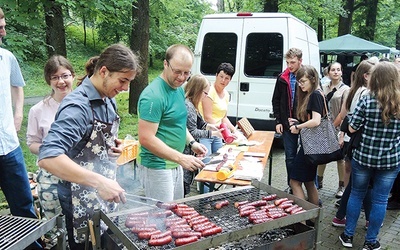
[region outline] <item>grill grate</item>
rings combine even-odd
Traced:
[[[27,242],[20,242],[23,238],[30,234],[34,234],[40,227],[46,223],[45,221],[41,221],[36,219],[24,218],[13,216],[0,216],[0,249],[22,249],[27,246]],[[41,237],[40,231],[37,234],[34,239],[37,239]],[[29,242],[28,245],[34,241]]]
[[[240,217],[237,208],[233,207],[234,202],[247,200],[251,201],[260,200],[262,196],[268,195],[268,193],[259,189],[253,188],[251,189],[247,189],[229,192],[230,193],[217,194],[210,197],[201,198],[184,202],[186,205],[193,207],[196,211],[205,216],[211,221],[223,228],[223,233],[228,233],[236,231],[243,228],[252,227],[253,225],[249,223],[247,217]],[[160,247],[148,247],[148,240],[141,240],[125,226],[125,221],[130,213],[124,214],[112,217],[112,216],[109,217],[123,234],[140,249],[171,249],[176,247],[173,242],[167,245]],[[164,226],[163,219],[157,218],[151,218],[146,222],[150,224],[153,223],[157,224],[160,230],[167,230]],[[214,203],[223,200],[230,200],[230,205],[218,210],[214,208]],[[148,211],[151,212],[162,211],[161,209],[155,208]],[[211,238],[214,236],[204,237],[207,238]]]

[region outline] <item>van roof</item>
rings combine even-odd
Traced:
[[[303,21],[292,15],[287,13],[282,13],[272,12],[268,13],[264,12],[260,13],[254,12],[240,12],[236,13],[229,13],[213,14],[209,14],[204,16],[203,19],[238,19],[259,18],[292,18],[305,25],[309,27],[309,25],[303,22]],[[239,14],[251,14],[249,15],[237,15]]]
[[[213,14],[209,14],[204,16],[203,18],[220,18],[266,18],[264,17],[272,18],[270,17],[274,18],[289,17],[297,19],[297,18],[290,14],[286,13],[278,13],[274,12],[268,13],[264,12],[260,13],[252,12],[239,12],[237,13],[229,13]],[[238,16],[238,14],[249,14],[251,15],[246,15]]]

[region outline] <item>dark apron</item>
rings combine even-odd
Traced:
[[[109,157],[108,153],[111,147],[115,145],[115,141],[118,132],[120,119],[118,115],[112,124],[94,119],[92,132],[90,137],[84,148],[81,151],[73,160],[82,167],[89,170],[100,174],[110,179],[116,180],[116,159]],[[71,183],[73,214],[74,237],[76,242],[84,242],[84,234],[78,239],[77,229],[88,226],[88,219],[92,219],[95,210],[101,209],[104,213],[110,213],[116,211],[117,207],[117,203],[105,201],[106,200],[101,199],[97,192],[94,188],[74,183]],[[101,234],[105,231],[107,227],[102,221]]]

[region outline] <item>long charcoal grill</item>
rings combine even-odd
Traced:
[[[23,249],[27,247],[36,240],[56,226],[57,226],[58,230],[58,237],[56,249],[66,249],[65,235],[66,233],[62,230],[65,226],[64,216],[57,216],[48,221],[14,216],[2,215],[0,217],[0,250],[18,250]]]
[[[188,245],[192,249],[206,249],[218,246],[226,242],[236,241],[274,229],[292,225],[310,219],[315,219],[315,237],[311,238],[316,241],[311,245],[315,248],[319,241],[320,235],[319,224],[322,217],[322,210],[318,207],[310,203],[265,184],[257,181],[253,181],[252,186],[240,187],[189,197],[184,199],[176,200],[177,203],[184,203],[194,208],[201,214],[208,217],[211,221],[223,228],[223,232],[219,234],[207,237],[203,237],[198,241],[191,244],[179,247],[175,247],[173,242],[167,245],[160,247],[148,247],[148,240],[141,240],[125,226],[125,221],[128,215],[132,213],[144,211],[158,210],[158,208],[144,207],[129,209],[115,213],[109,214],[105,214],[100,211],[96,213],[93,219],[95,231],[96,243],[96,249],[100,249],[100,237],[98,228],[101,220],[108,226],[119,245],[123,245],[128,249],[187,249]],[[286,197],[295,201],[296,204],[303,207],[307,212],[291,215],[256,225],[249,223],[247,217],[240,217],[237,209],[233,206],[234,202],[247,200],[252,201],[259,200],[263,196],[276,193],[280,199]],[[230,201],[230,205],[217,211],[211,204],[217,201],[228,199]],[[152,221],[154,224],[158,221]]]

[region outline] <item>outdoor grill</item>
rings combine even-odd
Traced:
[[[35,219],[19,217],[15,216],[1,215],[0,218],[0,250],[20,250],[25,248],[38,239],[43,235],[57,226],[58,230],[58,236],[57,245],[56,249],[66,249],[65,234],[62,229],[65,228],[65,222],[63,216],[57,216],[47,221]]]
[[[206,216],[211,221],[223,228],[222,233],[207,237],[202,237],[196,242],[178,247],[175,246],[174,241],[161,247],[149,247],[147,240],[141,240],[125,226],[126,219],[130,214],[145,211],[156,211],[161,210],[158,207],[144,206],[133,208],[134,204],[128,203],[122,206],[125,210],[110,214],[105,214],[100,211],[96,212],[93,218],[96,249],[100,249],[100,234],[99,230],[100,220],[104,222],[109,228],[107,235],[115,244],[115,249],[120,249],[124,247],[127,249],[187,249],[190,245],[190,249],[206,249],[215,248],[227,242],[243,241],[251,236],[264,233],[271,230],[281,228],[291,228],[301,236],[290,243],[301,245],[303,249],[310,249],[315,248],[319,241],[319,224],[322,217],[322,212],[319,207],[263,183],[257,181],[253,181],[252,186],[238,187],[190,197],[175,201],[192,207],[202,215]],[[297,204],[303,207],[306,211],[302,213],[290,215],[260,224],[250,224],[247,217],[240,217],[237,208],[233,207],[234,202],[247,200],[252,201],[260,200],[264,196],[270,194],[276,194],[280,198],[286,197],[293,200]],[[214,208],[213,203],[222,200],[229,200],[230,205],[218,210]],[[315,228],[310,228],[300,223],[310,219],[315,219]],[[106,249],[112,249],[109,244]],[[158,221],[151,222],[158,224]]]

